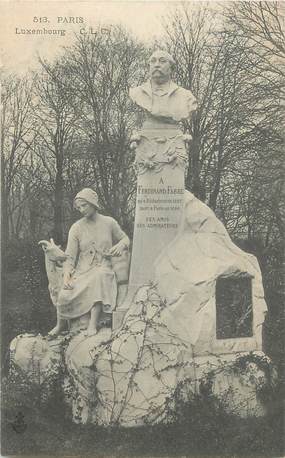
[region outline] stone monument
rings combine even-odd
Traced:
[[[52,399],[52,389],[61,373],[66,375],[60,379],[64,400],[71,405],[73,422],[85,424],[133,426],[171,422],[171,413],[177,398],[192,400],[195,395],[207,392],[223,401],[229,412],[245,417],[264,415],[267,408],[260,393],[272,388],[275,370],[271,362],[262,352],[262,326],[266,309],[261,274],[256,258],[235,246],[224,227],[210,208],[185,189],[184,178],[187,156],[185,144],[190,138],[180,130],[180,121],[190,118],[196,107],[196,101],[191,92],[178,86],[171,81],[172,57],[164,51],[156,51],[150,58],[150,81],[130,90],[130,97],[139,109],[141,120],[138,131],[132,136],[132,145],[136,151],[135,165],[138,179],[135,223],[128,295],[122,306],[113,313],[114,330],[103,326],[97,334],[86,337],[82,331],[59,336],[51,341],[40,335],[24,334],[15,338],[10,345],[11,368],[25,375],[26,379],[43,387]],[[64,259],[64,255],[56,246],[44,243],[52,296],[56,296],[60,284],[56,265],[49,263]]]
[[[137,188],[136,207],[132,253],[128,291],[127,297],[121,306],[114,314],[114,327],[118,327],[136,292],[143,285],[149,284],[154,278],[154,262],[164,248],[171,242],[178,232],[182,217],[184,202],[184,178],[188,157],[185,145],[192,137],[183,133],[180,126],[181,120],[190,119],[197,106],[196,100],[192,93],[174,83],[171,78],[174,62],[171,56],[165,51],[159,50],[152,54],[150,61],[150,79],[140,86],[130,89],[129,95],[139,112],[139,129],[133,133],[131,146],[136,149],[135,168],[137,175]]]

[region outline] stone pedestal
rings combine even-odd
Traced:
[[[139,287],[149,284],[154,281],[154,263],[162,251],[176,236],[182,220],[184,201],[184,173],[187,157],[185,146],[185,135],[175,126],[162,124],[148,126],[133,136],[136,149],[136,157],[135,166],[138,178],[133,242],[128,294],[126,299],[113,315],[113,328],[119,327],[123,317]]]
[[[180,168],[169,165],[165,165],[161,171],[157,173],[148,172],[138,177],[136,209],[134,232],[134,240],[132,252],[132,258],[129,283],[129,290],[136,290],[141,286],[148,283],[154,279],[154,261],[165,247],[170,243],[177,234],[182,215],[184,199],[184,171]]]

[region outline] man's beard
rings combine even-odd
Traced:
[[[155,71],[151,73],[150,78],[155,84],[165,84],[170,81],[171,77],[166,73],[158,71]]]

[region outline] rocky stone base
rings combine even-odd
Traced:
[[[188,401],[196,395],[214,396],[223,403],[229,413],[233,413],[243,417],[264,415],[265,409],[263,393],[273,388],[274,370],[269,359],[261,352],[246,352],[222,354],[195,355],[194,348],[188,345],[181,339],[166,305],[161,299],[154,286],[140,289],[136,302],[126,316],[122,328],[112,332],[110,328],[102,328],[96,336],[86,337],[81,330],[75,335],[67,334],[50,341],[40,335],[25,334],[14,339],[10,346],[11,371],[21,371],[34,384],[43,384],[52,388],[53,382],[59,375],[63,396],[72,409],[73,422],[85,424],[90,423],[105,425],[137,426],[146,424],[169,423],[173,417],[170,412],[176,409],[176,399]]]

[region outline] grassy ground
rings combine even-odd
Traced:
[[[2,426],[2,453],[6,455],[25,454],[29,456],[33,454],[68,455],[81,456],[85,455],[102,456],[191,456],[195,455],[236,457],[241,456],[271,457],[284,456],[281,445],[282,429],[281,417],[268,419],[251,419],[243,420],[231,417],[220,418],[216,421],[203,411],[203,417],[194,411],[192,416],[185,423],[172,426],[159,426],[128,429],[116,428],[102,428],[89,425],[85,426],[72,424],[68,419],[64,418],[62,413],[55,405],[52,413],[40,412],[30,409],[25,410],[24,422],[26,429],[22,432],[15,432],[13,424],[15,412],[9,411]]]
[[[251,418],[244,420],[214,412],[210,405],[191,405],[183,422],[170,426],[161,426],[125,429],[75,425],[70,421],[70,417],[59,400],[45,409],[29,404],[28,398],[12,403],[4,398],[2,418],[2,455],[26,455],[31,456],[36,454],[79,456],[90,455],[98,457],[103,456],[185,456],[200,457],[204,456],[231,457],[243,456],[270,457],[284,456],[282,436],[284,432],[282,410],[279,405],[275,406],[269,417],[262,419]],[[29,289],[23,287],[27,280],[20,268],[6,275],[4,283],[2,306],[2,376],[6,374],[9,343],[16,335],[24,332],[35,331],[45,333],[54,325],[55,312],[49,298],[45,280],[33,277],[28,281]],[[15,428],[15,420],[19,412],[23,415],[21,422],[24,428]]]
[[[134,429],[105,429],[97,427],[73,425],[69,420],[62,421],[59,411],[57,418],[33,415],[30,411],[25,418],[26,430],[20,434],[14,431],[9,421],[4,422],[2,432],[2,453],[6,455],[24,454],[29,456],[33,454],[68,455],[81,456],[85,455],[102,456],[177,456],[210,455],[235,457],[240,456],[272,457],[283,456],[280,441],[282,428],[275,424],[270,424],[263,420],[231,420],[227,425],[213,424],[206,417],[202,426],[193,424],[158,427],[146,427]]]

